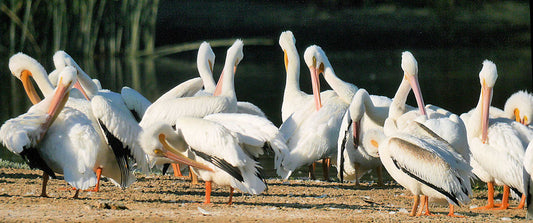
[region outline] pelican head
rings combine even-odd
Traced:
[[[42,65],[37,61],[33,58],[23,53],[17,53],[10,58],[9,63],[9,67],[11,72],[13,76],[17,77],[22,83],[28,97],[29,97],[33,104],[37,104],[41,100],[30,79],[31,78],[40,78],[40,75],[33,76],[35,72],[39,72],[46,75],[46,71]],[[52,90],[50,87],[50,91]]]
[[[80,71],[84,73],[82,75],[88,76],[79,66],[71,56],[64,51],[60,50],[54,54],[53,59],[54,65],[56,69],[48,76],[53,75],[54,72],[61,71],[64,67],[69,66],[73,66],[76,70],[76,75],[80,75]],[[74,87],[80,91],[87,100],[90,100],[90,98],[87,94],[87,93],[84,89],[80,84],[78,80],[74,86]]]
[[[505,113],[509,118],[514,119],[519,122],[525,125],[529,125],[533,116],[533,95],[525,91],[518,91],[509,97],[506,102],[504,108]]]
[[[482,138],[482,142],[486,143],[488,132],[489,110],[491,102],[492,96],[492,91],[498,76],[496,65],[492,61],[486,60],[483,62],[483,66],[479,74],[479,76],[481,87],[481,95],[480,99],[481,105],[481,120]]]
[[[305,49],[304,56],[304,60],[308,67],[310,71],[313,91],[315,102],[316,110],[318,110],[322,107],[320,95],[320,86],[319,75],[324,72],[326,64],[324,64],[329,62],[323,50],[319,46],[313,45]]]
[[[404,72],[404,78],[409,81],[409,85],[410,84],[416,99],[420,112],[422,115],[426,115],[426,112],[422,94],[420,88],[420,86],[418,80],[418,67],[417,62],[413,54],[408,51],[404,51],[402,55],[401,67]]]
[[[185,142],[171,126],[167,124],[159,122],[147,128],[143,129],[143,133],[141,134],[140,141],[141,146],[153,164],[154,164],[162,158],[164,163],[175,161],[176,162],[206,170],[212,171],[212,169],[203,164],[201,164],[181,154],[187,150],[187,145]]]
[[[349,111],[352,123],[353,129],[352,133],[354,138],[354,145],[359,146],[361,136],[360,129],[360,122],[364,115],[366,110],[365,107],[364,99],[365,97],[369,97],[368,92],[364,89],[359,89],[354,96],[351,103],[350,102]]]
[[[50,126],[57,117],[60,112],[64,107],[68,99],[69,92],[77,81],[76,70],[75,68],[69,66],[59,73],[59,79],[57,83],[57,86],[54,92],[53,96],[45,98],[45,101],[48,101],[51,97],[48,112],[49,118],[43,125],[46,129]]]
[[[290,50],[295,50],[295,45],[296,41],[294,36],[292,32],[290,31],[286,31],[281,33],[279,40],[279,44],[282,49],[284,53],[284,62],[286,70],[287,72],[288,66],[288,58],[287,51]]]
[[[213,70],[213,68],[215,61],[215,55],[209,43],[205,42],[202,42],[198,50],[197,62],[197,66],[198,68],[203,67],[205,67],[205,63],[207,62],[207,66],[210,70],[212,74]]]
[[[225,73],[234,73],[232,74],[233,76],[236,72],[237,66],[243,58],[244,57],[243,50],[243,45],[244,47],[242,40],[238,39],[237,39],[229,49],[227,50],[225,63],[224,68],[221,75],[220,76],[215,91],[213,95],[216,96],[220,95],[222,91],[222,88],[224,79],[223,77]]]

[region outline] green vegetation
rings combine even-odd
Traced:
[[[154,50],[155,42],[155,26],[159,0],[127,0],[119,1],[97,0],[52,0],[48,1],[30,0],[7,0],[0,2],[0,20],[9,22],[0,23],[0,30],[7,30],[6,35],[0,35],[0,49],[10,55],[19,51],[27,52],[37,57],[49,54],[61,49],[71,52],[81,52],[89,57],[97,53],[113,55],[122,54],[133,56],[140,51],[150,52]]]

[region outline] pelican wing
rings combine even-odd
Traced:
[[[41,128],[41,126],[49,116],[45,113],[31,113],[27,112],[15,118],[10,119],[5,122],[0,129],[0,139],[5,147],[9,150],[14,153],[19,154],[23,151],[25,147],[35,147],[40,140],[41,133],[45,130]]]
[[[217,96],[202,96],[200,97],[188,97],[171,99],[164,101],[156,101],[150,106],[148,108],[140,123],[141,126],[146,126],[159,121],[174,125],[177,119],[181,117],[203,117],[210,114],[222,112],[234,112],[236,102],[227,97]]]
[[[137,121],[139,123],[142,118],[146,110],[151,104],[151,102],[138,92],[135,90],[131,88],[127,87],[123,87],[121,91],[121,95],[124,103],[133,115]]]
[[[278,174],[283,177],[288,174],[281,167],[281,162],[283,157],[287,156],[289,152],[285,142],[285,140],[275,125],[267,119],[256,115],[232,113],[219,113],[206,116],[205,119],[214,121],[222,125],[231,131],[235,133],[240,143],[252,156],[257,158],[260,155],[262,155],[265,148],[272,149],[275,155],[274,160],[274,164]]]
[[[240,101],[238,102],[237,103],[237,113],[242,113],[260,116],[261,117],[266,118],[266,116],[262,110],[260,108],[253,104],[249,102],[244,102]]]
[[[94,96],[91,101],[92,110],[94,115],[98,120],[104,130],[109,141],[113,141],[113,151],[118,150],[122,153],[133,156],[139,166],[143,171],[148,172],[148,163],[146,155],[138,143],[137,138],[142,130],[132,114],[123,101],[121,95],[110,91],[100,91],[98,95]]]
[[[342,183],[344,181],[345,163],[345,158],[344,154],[347,149],[354,148],[353,140],[352,127],[352,122],[350,113],[348,108],[342,120],[337,143],[338,147],[337,148],[337,160],[338,176]]]
[[[246,165],[246,155],[239,146],[236,138],[223,126],[212,121],[197,118],[183,117],[176,120],[176,131],[180,133],[185,141],[191,149],[216,157],[223,159],[233,166],[237,167]]]
[[[459,201],[464,204],[469,201],[468,195],[471,193],[469,178],[471,175],[471,168],[461,156],[451,150],[446,148],[448,145],[439,140],[423,137],[415,137],[405,134],[399,134],[388,139],[387,142],[393,162],[398,169],[425,185],[437,191],[447,197],[448,202],[459,205]]]
[[[195,78],[193,78],[182,83],[178,85],[172,89],[168,91],[157,99],[155,103],[160,101],[164,101],[175,98],[186,97],[194,96],[194,94],[202,89],[203,85],[202,79],[199,77]]]

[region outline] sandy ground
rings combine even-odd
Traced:
[[[447,206],[436,205],[431,208],[438,216],[409,217],[407,213],[410,209],[412,202],[409,192],[393,182],[386,182],[383,187],[367,183],[357,187],[350,183],[298,180],[283,181],[278,179],[267,179],[269,187],[267,192],[256,196],[244,195],[238,191],[231,206],[226,204],[229,193],[228,187],[213,186],[212,205],[201,204],[204,200],[204,185],[191,185],[189,179],[165,175],[137,175],[138,181],[125,190],[114,186],[110,181],[103,182],[100,192],[82,192],[79,199],[71,199],[75,191],[63,190],[69,186],[62,180],[49,180],[48,198],[39,197],[41,185],[41,171],[9,168],[0,168],[0,221],[74,221],[87,222],[91,221],[106,222],[113,221],[128,222],[151,221],[206,221],[229,222],[270,221],[283,222],[291,221],[316,222],[320,221],[365,222],[397,222],[401,221],[416,222],[436,221],[449,222],[489,222],[510,221],[515,222],[524,221],[525,210],[486,211],[470,211],[470,207],[484,205],[486,200],[485,190],[475,189],[472,203],[457,209],[456,213],[467,216],[463,218],[452,218],[444,216],[448,211]],[[513,200],[511,205],[516,207],[517,201]]]

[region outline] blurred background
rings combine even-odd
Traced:
[[[438,105],[458,114],[468,111],[476,105],[480,89],[478,75],[483,59],[489,59],[497,63],[499,76],[494,93],[493,106],[502,108],[507,97],[519,90],[532,91],[530,3],[526,1],[475,0],[471,1],[437,0],[392,1],[388,0],[315,0],[286,2],[279,0],[267,1],[251,0],[208,1],[134,0],[115,1],[109,0],[0,0],[0,76],[3,81],[0,87],[0,123],[23,113],[32,105],[25,94],[21,84],[9,71],[8,60],[15,52],[24,52],[41,62],[48,72],[53,71],[52,56],[57,50],[64,50],[72,56],[89,75],[100,80],[104,88],[119,92],[124,85],[134,88],[153,101],[165,92],[183,81],[198,76],[196,68],[196,49],[202,41],[211,42],[216,55],[215,78],[221,73],[227,47],[238,37],[244,40],[244,59],[239,65],[235,80],[238,100],[251,102],[262,108],[272,122],[278,126],[281,121],[280,113],[285,74],[282,51],[277,42],[282,31],[290,30],[294,33],[301,59],[306,47],[315,44],[323,47],[338,77],[378,95],[393,96],[403,76],[400,66],[401,52],[409,49],[418,60],[420,82],[426,103]],[[311,92],[308,68],[301,65],[301,90]],[[20,162],[19,158],[14,156],[2,147],[0,151],[0,158]],[[323,82],[322,89],[330,89]],[[415,104],[413,98],[408,103]]]

